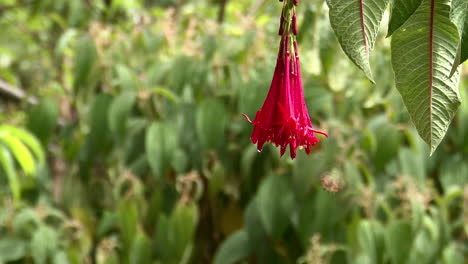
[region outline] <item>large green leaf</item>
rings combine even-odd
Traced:
[[[455,59],[459,41],[458,28],[449,20],[450,10],[449,0],[425,0],[403,26],[392,35],[392,62],[396,80],[396,86],[401,95],[413,122],[422,138],[430,147],[432,154],[444,136],[453,117],[461,101],[458,89],[459,70],[450,78],[451,65]]]
[[[370,54],[374,46],[383,14],[388,4],[389,0],[328,0],[330,23],[340,43],[343,50],[346,54],[365,74],[373,83],[372,73],[369,60]]]
[[[236,263],[249,255],[252,249],[249,246],[249,238],[247,232],[244,230],[240,230],[233,234],[225,240],[216,253],[214,260],[214,264],[231,264]]]
[[[422,0],[392,0],[391,7],[391,16],[389,24],[388,29],[387,37],[392,35],[394,31],[395,31],[406,22],[406,21],[416,10],[420,4],[421,4]]]

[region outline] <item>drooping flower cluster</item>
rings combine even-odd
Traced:
[[[297,4],[298,0],[285,0],[281,17],[279,33],[281,37],[280,47],[273,77],[269,91],[265,101],[262,107],[256,114],[254,121],[252,121],[244,114],[245,118],[255,126],[250,140],[257,145],[257,149],[261,151],[265,142],[270,142],[275,145],[280,147],[281,157],[285,152],[289,144],[290,147],[290,155],[293,160],[296,156],[296,148],[303,147],[308,155],[310,152],[310,147],[316,145],[320,140],[314,135],[317,133],[328,136],[326,133],[314,129],[312,125],[304,98],[297,43],[294,36],[297,35],[297,26],[295,8]]]

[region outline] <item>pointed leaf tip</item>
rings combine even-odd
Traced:
[[[425,0],[411,17],[406,21],[404,25],[393,34],[391,43],[392,63],[396,81],[396,86],[401,95],[412,120],[419,134],[429,146],[432,155],[443,138],[456,111],[461,102],[458,86],[460,71],[458,70],[450,77],[451,68],[446,66],[447,62],[455,61],[459,38],[457,27],[449,20],[450,5],[447,1]]]
[[[327,3],[329,7],[329,16],[331,25],[336,35],[343,50],[353,63],[359,67],[370,81],[374,83],[369,60],[370,54],[375,44],[378,31],[384,12],[390,0],[328,0]]]

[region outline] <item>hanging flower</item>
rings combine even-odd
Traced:
[[[297,43],[294,36],[297,35],[297,26],[295,10],[295,5],[297,5],[297,0],[286,0],[284,5],[281,17],[279,33],[281,37],[280,47],[273,77],[269,91],[262,107],[256,114],[254,121],[251,121],[247,115],[243,114],[246,119],[255,126],[250,140],[255,144],[257,144],[258,152],[262,150],[264,143],[269,142],[280,147],[281,157],[285,152],[288,144],[290,148],[290,155],[293,160],[296,156],[296,148],[303,147],[308,155],[310,152],[310,147],[316,145],[320,140],[315,136],[315,132],[329,137],[326,133],[314,129],[311,122],[305,101],[303,92]],[[291,27],[293,34],[290,34]]]

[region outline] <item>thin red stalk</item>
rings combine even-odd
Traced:
[[[430,127],[432,127],[432,107],[433,87],[433,48],[434,28],[434,16],[435,4],[435,0],[431,0],[430,19],[430,24],[429,55],[429,75],[430,95],[430,105],[429,103],[430,109],[429,108],[430,114],[430,118],[429,116],[430,123]],[[430,140],[432,141],[432,134]]]
[[[362,35],[365,47],[366,55],[368,58],[369,56],[369,50],[367,42],[365,28],[364,15],[363,4],[363,0],[360,0],[359,5],[360,3],[360,15],[361,23]]]

